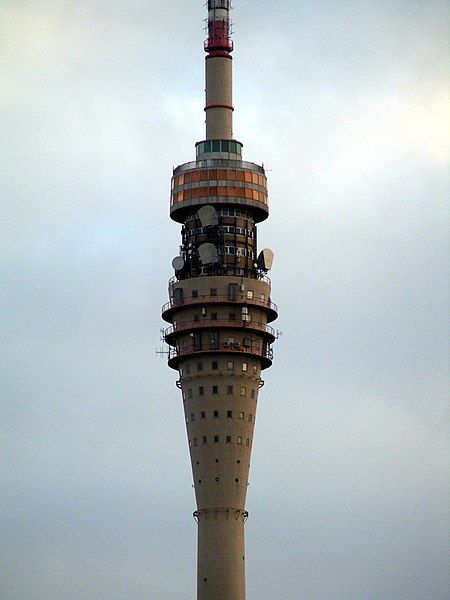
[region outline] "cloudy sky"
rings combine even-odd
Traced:
[[[281,337],[260,400],[248,499],[247,570],[249,600],[443,600],[448,598],[448,393],[446,332],[450,139],[449,4],[444,0],[235,0],[235,136],[244,142],[245,158],[265,164],[270,182],[271,218],[259,228],[260,243],[274,249],[273,300],[279,304]],[[203,2],[199,0],[1,0],[0,5],[0,229],[2,377],[1,386],[0,596],[2,600],[187,600],[195,597],[196,526],[191,514],[195,509],[180,393],[175,386],[176,374],[155,356],[172,259],[179,245],[179,226],[168,219],[168,194],[172,166],[194,158],[194,142],[203,138]]]

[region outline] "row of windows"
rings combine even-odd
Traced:
[[[188,363],[181,367],[180,367],[179,371],[181,376],[191,374],[191,365],[192,364]],[[235,370],[235,362],[231,360],[226,362],[227,370]],[[200,360],[196,365],[197,372],[203,372],[204,368],[204,363]],[[241,364],[242,372],[248,372],[248,363],[244,362]],[[214,370],[218,369],[218,361],[212,361],[211,368]],[[257,364],[252,365],[253,374],[257,374]],[[235,314],[231,315],[235,319]]]
[[[182,185],[197,182],[224,181],[234,181],[251,183],[265,187],[266,183],[266,178],[259,174],[247,171],[231,169],[210,169],[206,170],[196,170],[176,176],[172,180],[172,188]]]
[[[250,446],[250,438],[245,438],[245,439],[241,436],[236,436],[236,443],[239,445],[245,444],[246,446]],[[195,447],[199,445],[199,438],[195,437],[194,436],[193,440],[189,440],[189,447]],[[233,440],[233,436],[229,435],[225,435],[225,443],[230,444],[234,443]],[[212,438],[213,444],[220,444],[220,436],[215,434]],[[208,445],[208,436],[202,436],[200,441],[204,445]]]
[[[249,212],[238,209],[220,208],[216,208],[217,215],[224,217],[233,217],[242,218],[253,221],[253,216]],[[189,216],[186,220],[186,222],[197,219],[199,219],[198,212],[195,212]]]
[[[181,202],[185,200],[214,197],[225,197],[242,198],[259,201],[267,204],[267,194],[250,188],[242,188],[234,186],[210,186],[208,187],[194,188],[185,190],[177,193],[172,193],[171,203]]]
[[[208,140],[196,144],[197,150],[197,155],[213,152],[218,152],[231,153],[241,155],[242,153],[242,144],[239,142],[228,140]],[[212,10],[214,8],[224,8],[228,9],[230,0],[208,0],[208,10]]]
[[[193,397],[193,388],[188,388],[186,392],[183,389],[183,400],[187,399],[185,398],[192,399]],[[226,395],[234,395],[234,385],[226,385]],[[219,395],[219,385],[212,385],[212,395]],[[205,396],[205,386],[199,386],[197,396]],[[240,396],[247,396],[247,389],[244,385],[240,389]],[[256,397],[256,391],[252,388],[250,397],[253,399]]]
[[[253,259],[254,257],[254,252],[253,250],[249,250],[246,248],[230,246],[224,246],[223,253],[226,254],[239,256],[246,257]]]
[[[190,416],[188,415],[185,416],[186,423],[192,422],[196,422],[196,413],[191,413]],[[215,409],[212,413],[212,417],[215,419],[220,419],[220,411]],[[207,411],[200,411],[200,419],[203,420],[207,419]],[[226,410],[226,418],[229,418],[233,419],[233,410]],[[238,417],[241,421],[245,419],[245,413],[241,411],[238,413]],[[253,423],[253,415],[248,412],[247,419],[248,422]]]
[[[218,292],[217,288],[210,288],[209,295],[213,297],[218,297]],[[254,290],[247,290],[246,295],[247,299],[254,299]],[[191,290],[191,298],[199,298],[198,290]],[[174,288],[174,299],[182,299],[177,297],[177,292],[182,291],[182,288]],[[229,299],[235,299],[237,295],[237,284],[236,287],[236,291],[231,294],[229,290],[229,296],[234,296]],[[260,293],[260,299],[265,301],[265,295]],[[230,247],[224,247],[227,248],[232,248]],[[181,292],[181,298],[182,294]]]
[[[251,239],[253,238],[253,231],[244,228],[232,226],[223,226],[218,228],[219,233],[226,234],[235,234],[246,236]],[[186,232],[186,237],[192,237],[198,235],[206,234],[208,232],[208,228],[204,227],[197,227],[199,228],[187,229]]]

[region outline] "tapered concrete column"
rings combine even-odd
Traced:
[[[232,509],[208,509],[198,513],[198,587],[197,600],[245,600],[245,564],[244,541],[244,521],[247,514],[243,511]]]

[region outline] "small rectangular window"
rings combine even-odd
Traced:
[[[200,316],[199,314],[195,314],[194,317],[194,322],[198,322],[200,320]]]
[[[253,388],[251,391],[251,398],[254,399],[255,397],[255,391]]]
[[[253,291],[252,290],[248,290],[247,293],[247,298],[249,299],[253,299],[254,295]]]
[[[218,385],[213,385],[212,388],[212,393],[214,394],[218,394]]]
[[[227,364],[227,369],[230,370],[234,370],[234,361],[228,361]]]
[[[203,364],[202,362],[198,362],[197,365],[197,370],[198,372],[203,371]]]
[[[244,412],[240,412],[239,415],[239,419],[244,419]]]
[[[244,362],[242,365],[242,371],[247,372],[248,368],[248,364]]]
[[[227,413],[227,418],[233,418],[233,412],[230,410],[228,410]]]
[[[207,444],[207,436],[203,436],[202,438],[202,442],[203,444]]]
[[[217,288],[211,288],[210,291],[210,296],[217,296]]]
[[[206,419],[206,415],[205,411],[201,411],[201,419]]]
[[[253,420],[253,416],[254,415],[250,414],[248,416],[248,421],[251,423]]]
[[[232,322],[236,321],[236,313],[229,313],[229,317],[228,320]]]
[[[197,438],[194,438],[193,443],[194,446],[197,446],[198,441]]]
[[[249,446],[250,444],[250,440],[248,437],[246,440],[246,445]]]
[[[188,398],[192,398],[193,396],[192,390],[190,387],[187,391],[187,394]]]
[[[257,365],[255,364],[253,364],[253,374],[256,374],[257,372]]]
[[[218,313],[211,313],[210,319],[214,321],[218,319]]]
[[[216,435],[214,437],[214,443],[219,443],[219,437],[220,436]]]
[[[231,443],[231,436],[228,436],[227,434],[226,439],[226,443]]]
[[[197,298],[198,296],[198,290],[192,290],[192,298]]]
[[[216,361],[212,361],[211,366],[212,370],[217,370],[218,368],[218,362]]]
[[[214,410],[213,413],[213,417],[215,418],[219,418],[219,412],[218,410]]]
[[[203,386],[199,386],[198,390],[198,394],[199,396],[203,396],[204,394],[204,388]]]
[[[237,444],[242,444],[242,437],[238,436],[237,439]]]
[[[233,385],[228,385],[227,388],[227,395],[233,395]]]
[[[195,413],[191,413],[191,422],[194,422],[195,420]]]
[[[240,395],[243,396],[247,395],[246,394],[246,387],[241,387],[240,391]]]

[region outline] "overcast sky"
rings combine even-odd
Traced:
[[[273,299],[280,307],[274,365],[266,374],[259,405],[247,507],[251,515],[246,527],[248,600],[444,600],[448,598],[448,361],[446,333],[450,140],[449,2],[442,0],[235,0],[235,137],[244,142],[245,159],[265,164],[270,186],[271,218],[259,227],[260,244],[274,249]],[[155,353],[173,257],[178,253],[179,226],[167,218],[171,167],[194,158],[194,142],[204,138],[202,0],[1,0],[0,5],[1,322],[2,358],[1,395],[0,600],[190,600],[196,596],[196,525],[191,514],[195,508],[181,399],[175,375]]]

